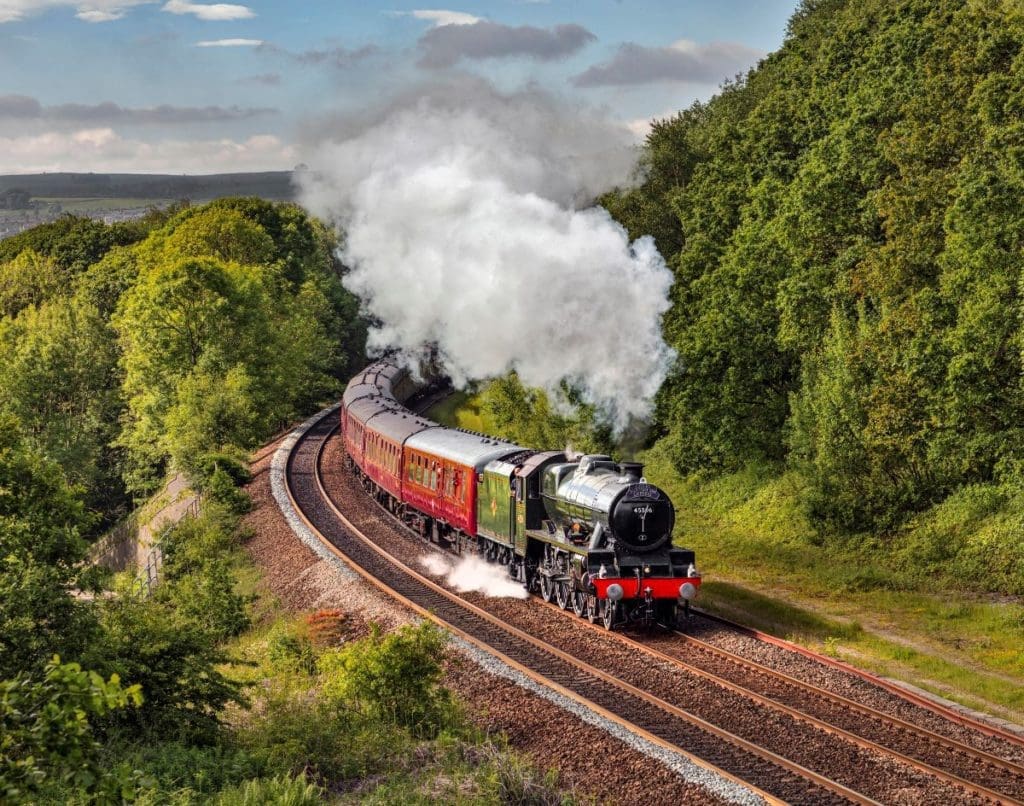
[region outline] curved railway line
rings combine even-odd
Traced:
[[[546,686],[580,702],[648,739],[750,786],[768,802],[809,803],[949,802],[968,803],[1024,803],[1024,767],[1017,761],[927,729],[681,633],[640,642],[552,612],[559,606],[530,607],[553,621],[541,640],[504,612],[515,607],[504,600],[467,601],[473,597],[457,596],[387,552],[380,535],[403,527],[381,524],[382,513],[369,498],[358,493],[344,497],[345,515],[326,490],[320,469],[322,453],[336,429],[333,417],[324,417],[297,441],[287,461],[287,491],[295,508],[321,541],[374,584],[417,611]]]

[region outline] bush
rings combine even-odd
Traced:
[[[217,467],[210,477],[205,487],[205,491],[209,498],[227,508],[230,512],[240,515],[246,513],[251,509],[252,503],[248,495],[236,487],[235,483],[227,472]]]
[[[512,755],[492,749],[490,763],[493,768],[498,800],[502,804],[521,806],[561,806],[575,800],[561,792],[558,769],[552,769],[543,774],[539,773],[536,768]]]
[[[130,797],[134,790],[134,775],[122,767],[105,768],[99,764],[100,745],[94,733],[94,722],[112,712],[143,704],[139,685],[123,688],[116,673],[106,680],[94,671],[85,671],[77,663],[62,664],[56,655],[47,666],[41,683],[22,676],[0,682],[0,801],[7,803],[30,801],[38,790],[58,786],[78,795],[86,795],[100,802],[111,802]]]
[[[221,451],[203,455],[196,461],[196,470],[199,477],[196,482],[202,487],[213,475],[215,471],[220,470],[227,474],[233,483],[238,486],[248,483],[251,479],[251,473],[244,455],[240,452]]]
[[[102,603],[102,620],[105,631],[103,643],[93,649],[104,669],[140,686],[146,700],[145,708],[120,717],[115,723],[129,735],[207,743],[217,739],[223,707],[229,702],[243,704],[242,686],[221,672],[222,665],[232,659],[217,646],[217,636],[207,625],[186,617],[172,604],[157,598],[145,599],[124,594]]]
[[[307,691],[296,691],[294,686],[271,685],[259,710],[259,718],[249,722],[239,730],[239,740],[246,749],[271,769],[296,775],[305,772],[320,780],[336,783],[363,778],[388,768],[394,760],[405,757],[410,744],[408,736],[400,728],[367,719],[364,715]]]
[[[325,693],[340,704],[355,706],[368,716],[408,728],[418,737],[433,737],[456,721],[456,713],[449,691],[440,685],[443,652],[447,639],[445,633],[427,622],[416,627],[406,626],[382,638],[377,628],[368,637],[339,650],[323,654],[318,666],[326,678]]]
[[[231,558],[239,547],[238,520],[236,515],[215,502],[206,502],[198,516],[186,517],[162,533],[159,543],[163,556],[161,575],[165,581],[171,582],[200,571],[212,562]]]
[[[178,803],[189,804],[206,802],[220,791],[251,779],[275,773],[252,754],[227,741],[211,745],[198,746],[176,741],[127,743],[115,739],[106,747],[105,754],[109,764],[120,761],[135,769],[142,771],[149,784],[139,794],[139,802],[157,804]]]

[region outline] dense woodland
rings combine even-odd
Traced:
[[[426,629],[328,650],[308,628],[277,624],[259,633],[255,669],[231,661],[251,625],[268,619],[245,589],[239,526],[247,451],[322,400],[332,398],[363,359],[366,330],[334,256],[335,235],[292,205],[230,198],[201,207],[181,206],[116,226],[67,217],[0,243],[0,801],[317,803],[321,785],[394,771],[395,759],[427,740],[437,764],[463,765],[471,732],[438,682],[440,638]],[[841,584],[927,590],[936,585],[1024,595],[1024,277],[1024,10],[1015,0],[805,0],[792,19],[784,47],[708,101],[654,124],[644,152],[641,183],[601,200],[634,237],[652,233],[677,278],[664,332],[679,358],[661,393],[646,455],[659,483],[673,476],[681,511],[724,512],[716,494],[746,506],[752,533],[812,549],[823,564],[841,556],[861,574]],[[184,470],[207,494],[205,514],[166,538],[166,578],[152,598],[111,580],[87,561],[90,544],[158,485],[170,468]],[[620,450],[589,409],[566,418],[512,375],[488,385],[479,398],[495,428],[527,444]],[[512,797],[528,775],[502,757],[475,754],[475,774],[488,798]],[[263,680],[262,711],[246,720],[225,718],[245,712],[252,680]],[[393,670],[415,665],[421,688],[405,690]],[[114,585],[113,597],[83,598]]]
[[[664,334],[679,358],[657,401],[655,458],[666,457],[696,492],[728,477],[756,478],[751,495],[776,480],[766,519],[799,517],[792,538],[822,542],[907,572],[885,584],[929,586],[956,576],[956,586],[1024,595],[1024,307],[1024,6],[1010,0],[805,0],[791,20],[785,45],[750,73],[726,85],[716,97],[654,124],[645,151],[642,185],[602,200],[634,238],[651,233],[676,276]],[[527,438],[547,429],[548,443],[607,448],[608,438],[585,438],[590,417],[522,423],[514,405],[531,397],[513,378],[491,385],[483,399],[499,429]]]
[[[366,323],[358,316],[358,301],[344,289],[334,234],[293,205],[232,197],[203,206],[155,211],[139,222],[109,225],[69,216],[0,242],[0,803],[112,803],[306,806],[356,790],[349,801],[407,802],[427,787],[443,802],[449,790],[472,793],[484,802],[567,802],[554,775],[544,776],[474,728],[442,684],[445,637],[429,625],[355,635],[344,611],[325,610],[298,617],[283,613],[240,547],[247,534],[240,519],[251,503],[237,485],[249,479],[248,453],[288,423],[338,396],[345,382],[365,361]],[[171,472],[183,472],[204,495],[202,511],[162,535],[160,581],[151,591],[127,573],[116,578],[91,562],[90,547],[111,525],[153,492]]]

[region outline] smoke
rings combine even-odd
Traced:
[[[317,140],[306,160],[312,168],[298,177],[303,203],[316,214],[340,224],[346,235],[340,256],[351,269],[344,283],[361,298],[375,325],[370,336],[370,349],[396,348],[410,358],[430,343],[457,385],[515,370],[524,384],[545,389],[557,400],[565,380],[621,431],[632,418],[646,418],[673,356],[660,335],[672,276],[649,236],[630,243],[626,232],[602,207],[584,207],[602,192],[625,184],[634,172],[636,155],[629,132],[593,112],[569,105],[535,89],[504,95],[483,82],[465,79],[445,87],[421,89],[369,113],[327,122],[311,131]]]
[[[444,576],[449,584],[459,592],[479,592],[489,597],[526,599],[529,595],[523,585],[511,579],[503,568],[490,564],[480,557],[472,556],[465,557],[456,562],[437,554],[431,554],[420,557],[420,564],[435,576]]]

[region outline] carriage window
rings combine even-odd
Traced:
[[[436,492],[437,488],[437,467],[436,462],[432,467],[430,474],[430,489]]]

